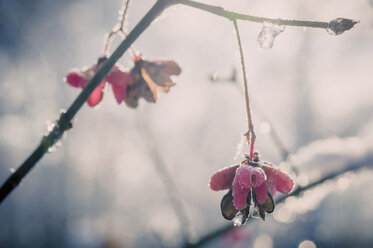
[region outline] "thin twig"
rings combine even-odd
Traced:
[[[287,195],[284,195],[276,200],[276,203],[280,203],[285,201],[289,197],[299,196],[303,192],[322,184],[328,180],[332,180],[343,174],[347,172],[357,171],[366,168],[373,168],[373,153],[367,157],[361,160],[354,161],[348,164],[344,169],[328,174],[313,182],[305,186],[300,186],[296,188],[293,192]],[[197,242],[192,244],[187,242],[183,247],[187,248],[194,247],[201,247],[216,238],[228,232],[234,228],[233,224],[229,224],[223,226],[220,228],[208,233],[200,238]],[[255,218],[248,218],[247,224],[251,223]]]
[[[233,22],[237,38],[240,55],[242,71],[243,74],[245,99],[247,116],[248,124],[248,131],[245,135],[247,139],[248,144],[250,147],[250,158],[252,161],[253,157],[254,149],[254,145],[256,137],[254,130],[254,126],[252,121],[249,97],[248,90],[248,86],[246,74],[246,69],[244,59],[243,50],[240,35],[239,30],[236,19],[233,19]]]
[[[166,166],[157,147],[156,142],[147,124],[143,119],[139,117],[138,120],[138,126],[143,136],[147,146],[149,153],[153,159],[154,163],[155,170],[160,178],[163,184],[172,207],[175,212],[179,222],[181,232],[183,236],[183,240],[187,242],[191,240],[192,234],[190,223],[185,210],[184,205],[179,194],[175,183],[168,171]]]
[[[122,7],[119,12],[118,21],[118,22],[109,33],[108,32],[105,36],[104,48],[103,53],[104,56],[108,56],[113,36],[119,32],[122,34],[122,38],[125,39],[128,34],[127,33],[126,27],[127,21],[127,16],[130,0],[124,0]],[[130,50],[131,48],[132,53],[134,53],[134,49],[131,44]]]
[[[72,104],[66,112],[62,114],[57,122],[60,125],[56,125],[54,129],[46,136],[44,136],[40,144],[35,150],[25,161],[5,182],[0,189],[0,204],[7,196],[20,182],[44,155],[48,150],[61,136],[71,125],[71,121],[94,90],[111,70],[115,64],[133,43],[157,17],[165,9],[169,6],[174,3],[172,0],[158,0],[148,12],[129,34],[125,40],[123,40],[113,53],[102,65],[93,77]]]
[[[270,127],[269,134],[272,141],[278,150],[281,156],[282,161],[286,161],[289,155],[290,154],[288,150],[285,146],[284,143],[277,133],[272,122],[267,116],[261,108],[254,102],[253,104],[253,108],[255,109],[257,114],[260,116],[263,121],[268,123]]]
[[[252,106],[256,111],[256,113],[260,116],[263,121],[268,123],[270,127],[269,135],[276,148],[278,149],[279,153],[281,156],[282,161],[286,161],[290,153],[289,152],[284,143],[278,134],[274,127],[274,126],[271,121],[260,107],[251,99]],[[244,94],[244,92],[242,88],[239,84],[236,83],[236,80],[232,80],[231,78],[218,78],[216,79],[209,79],[213,82],[222,82],[230,84],[232,84],[237,87],[240,91],[240,93]],[[296,168],[291,168],[294,169]]]
[[[124,3],[120,12],[121,12],[119,19],[119,23],[120,23],[119,29],[120,31],[125,33],[127,32],[125,28],[127,16],[127,14],[129,6],[130,0],[124,0]]]
[[[307,21],[293,20],[275,19],[255,16],[243,14],[231,11],[228,11],[223,8],[219,6],[215,6],[194,1],[190,0],[180,0],[179,3],[208,12],[212,14],[224,17],[231,20],[242,20],[260,23],[265,23],[263,22],[271,23],[276,25],[293,26],[301,27],[320,28],[324,29],[328,28],[328,22]]]

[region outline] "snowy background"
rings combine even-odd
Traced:
[[[176,6],[167,11],[135,43],[136,48],[148,59],[166,58],[176,60],[183,68],[182,74],[175,78],[177,85],[166,95],[162,95],[155,105],[140,101],[140,106],[134,110],[122,105],[118,106],[111,92],[105,92],[103,102],[95,109],[84,106],[75,119],[73,129],[67,133],[62,146],[52,154],[47,154],[16,190],[0,205],[0,247],[175,247],[181,243],[181,228],[157,171],[150,136],[156,144],[157,155],[175,181],[177,191],[186,211],[194,239],[228,223],[221,217],[219,206],[223,192],[212,192],[207,185],[214,171],[242,159],[234,159],[242,134],[246,132],[246,118],[237,46],[232,23],[216,16],[184,6]],[[258,23],[239,22],[247,67],[250,94],[254,105],[253,117],[257,133],[257,147],[263,158],[277,164],[282,163],[281,154],[269,135],[269,124],[263,114],[268,118],[287,149],[293,154],[287,162],[299,170],[299,183],[305,184],[329,172],[373,160],[373,75],[372,68],[373,48],[373,2],[368,0],[296,1],[255,0],[211,1],[206,2],[244,13],[275,18],[327,21],[340,17],[361,20],[356,27],[340,36],[331,36],[324,30],[287,27],[277,38],[272,50],[262,51],[256,40],[262,26]],[[0,0],[0,182],[4,181],[37,145],[47,128],[46,122],[57,119],[60,108],[67,108],[80,92],[62,81],[69,68],[93,64],[101,54],[104,34],[116,23],[121,1],[87,0],[78,1],[36,0]],[[302,248],[325,247],[373,247],[372,175],[369,170],[348,173],[305,194],[300,199],[290,198],[264,223],[258,219],[230,236],[215,240],[209,247],[253,247],[257,248],[296,247]],[[155,1],[138,0],[130,2],[129,25],[130,30]],[[221,78],[229,78],[234,68],[238,71],[237,82],[213,82],[208,78],[214,74]],[[127,53],[120,62],[127,67],[132,67],[131,59]],[[150,135],[145,135],[140,123],[146,123]]]

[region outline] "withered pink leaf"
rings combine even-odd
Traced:
[[[170,60],[159,61],[161,62],[162,64],[163,62],[164,70],[165,72],[170,75],[179,75],[181,73],[181,69],[179,65],[174,61]],[[157,63],[158,61],[154,61]]]
[[[154,61],[143,60],[141,57],[135,57],[135,67],[131,71],[131,76],[132,74],[134,84],[140,84],[145,82],[149,88],[153,95],[154,102],[158,96],[157,89],[161,89],[163,92],[167,93],[170,89],[170,88],[176,84],[171,80],[170,75],[176,75],[180,74],[181,70],[177,63],[173,61],[158,60]]]

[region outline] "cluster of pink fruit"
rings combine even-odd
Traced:
[[[254,208],[262,219],[265,220],[265,212],[269,213],[273,212],[275,205],[273,198],[277,192],[288,193],[293,189],[294,183],[291,177],[269,163],[264,161],[259,161],[258,153],[254,153],[254,160],[250,161],[248,157],[240,164],[224,168],[216,172],[212,177],[210,183],[210,188],[215,191],[230,189],[229,191],[223,198],[221,202],[221,209],[223,217],[229,220],[231,220],[235,218],[237,214],[242,215],[242,225],[251,214],[250,207],[253,201]]]
[[[157,90],[158,88],[167,93],[171,87],[176,84],[169,78],[173,75],[178,75],[181,73],[181,69],[176,62],[168,60],[157,60],[151,61],[143,60],[140,55],[134,58],[134,66],[129,72],[124,70],[121,65],[116,65],[91,94],[87,101],[89,106],[95,106],[102,100],[104,87],[108,83],[110,84],[118,104],[122,103],[123,101],[130,107],[135,109],[138,105],[139,98],[143,98],[149,102],[155,102],[157,98]],[[89,81],[94,75],[106,59],[105,56],[104,58],[100,58],[96,64],[90,67],[84,67],[80,69],[72,69],[67,75],[65,79],[71,86],[78,88],[85,88]]]

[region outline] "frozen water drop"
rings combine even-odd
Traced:
[[[233,220],[234,226],[240,226],[242,225],[242,221],[244,217],[240,211],[236,214],[236,215]]]
[[[266,50],[270,49],[273,45],[275,38],[281,33],[285,30],[285,26],[276,25],[269,23],[265,22],[264,21],[263,26],[257,38],[257,40],[261,48]]]
[[[56,122],[54,121],[48,121],[46,122],[47,126],[47,131],[50,132],[52,131],[56,124]]]
[[[48,145],[49,146],[48,151],[49,153],[53,153],[54,152],[61,146],[62,146],[61,138],[60,129],[61,128],[57,121],[47,121],[47,129],[48,133],[44,136],[45,142],[46,140],[46,145]],[[65,136],[65,134],[62,135]]]
[[[11,168],[8,170],[12,173],[14,173],[16,171],[15,168]]]
[[[50,153],[54,153],[53,152],[57,151],[58,148],[62,146],[62,144],[61,140],[58,140],[54,145],[48,148],[48,152]]]

